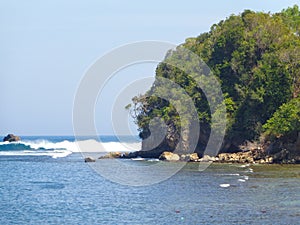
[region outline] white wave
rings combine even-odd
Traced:
[[[139,161],[145,161],[146,159],[145,158],[137,157],[138,158],[133,158],[130,160]]]
[[[253,169],[251,168],[250,168],[246,171],[244,172],[253,173]]]
[[[95,140],[86,140],[84,141],[77,141],[76,144],[76,152],[124,152],[137,151],[141,149],[141,143],[139,142],[130,143],[118,142],[99,142]],[[73,148],[73,152],[75,152],[74,150]]]
[[[80,141],[76,141],[74,142],[65,140],[60,142],[53,142],[46,140],[39,139],[41,140],[27,141],[27,140],[10,143],[8,142],[0,142],[0,145],[12,145],[12,149],[8,149],[0,152],[0,156],[49,156],[55,158],[65,157],[75,152],[100,152],[98,153],[105,152],[124,152],[137,151],[141,149],[141,143],[139,142],[130,143],[116,142],[100,142],[93,139],[86,140]],[[14,145],[19,148],[18,145],[19,144],[28,146],[29,149],[25,148],[22,152],[22,149],[14,149]]]
[[[29,141],[21,141],[17,143],[28,145],[33,149],[40,150],[38,149],[53,150],[62,150],[60,149],[68,150],[75,153],[77,148],[75,143],[65,140],[61,142],[51,142],[47,140],[45,140],[41,139],[43,140]]]
[[[225,188],[230,187],[230,184],[220,184],[220,188],[221,187]]]
[[[99,142],[93,139],[89,139],[91,140],[86,140],[73,142],[65,140],[60,142],[51,142],[47,140],[25,141],[21,141],[12,143],[6,142],[0,142],[0,145],[15,144],[23,144],[31,147],[31,149],[39,150],[43,149],[48,150],[63,150],[61,149],[67,150],[73,152],[118,152],[116,151],[124,152],[137,151],[141,149],[141,142],[126,143],[124,142]]]
[[[240,176],[240,174],[238,173],[230,173],[226,174],[219,174],[222,176]]]
[[[238,167],[242,168],[249,167],[251,165],[249,164],[245,164]]]
[[[146,161],[153,162],[157,162],[161,160],[157,159],[153,158],[155,159],[149,159]]]
[[[246,180],[244,179],[238,179],[239,182],[246,182]]]
[[[67,150],[57,150],[53,151],[2,151],[0,152],[0,156],[49,156],[53,158],[60,158],[65,157],[71,154],[72,154],[72,152]]]

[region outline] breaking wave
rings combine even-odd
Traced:
[[[0,142],[0,155],[11,156],[49,156],[55,158],[65,157],[75,152],[113,152],[118,151],[122,152],[135,151],[140,150],[141,144],[140,142],[118,142],[114,141],[106,142],[100,142],[93,139],[78,141],[63,140],[58,142],[48,141],[50,140],[39,139],[39,140],[12,142]]]

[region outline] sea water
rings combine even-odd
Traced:
[[[0,224],[274,224],[299,224],[300,218],[300,165],[260,165],[238,164],[211,164],[205,171],[199,171],[199,163],[189,163],[181,170],[169,179],[153,185],[137,187],[120,185],[104,178],[90,167],[90,163],[84,163],[83,156],[78,150],[74,137],[23,137],[21,142],[16,144],[0,143]],[[112,151],[129,151],[127,143],[133,143],[138,147],[139,141],[130,138],[121,140],[114,137],[106,136],[100,141],[94,138],[83,138],[78,141],[84,141],[90,143],[95,147],[103,144]],[[127,160],[127,163],[139,166],[147,166],[157,161]],[[117,168],[110,168],[119,173],[123,173]],[[173,166],[171,161],[167,166]],[[145,180],[150,178],[145,174]],[[101,163],[100,159],[95,163]]]

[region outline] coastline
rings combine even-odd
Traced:
[[[131,159],[155,159],[163,161],[180,162],[212,162],[216,163],[247,164],[300,164],[300,156],[295,156],[286,150],[283,150],[275,154],[270,155],[265,153],[251,150],[246,151],[234,153],[221,153],[216,156],[203,155],[201,158],[197,153],[185,154],[179,154],[172,152],[165,151],[158,157],[153,157],[152,151],[148,156],[146,151],[140,151],[128,153],[115,152],[111,152],[105,155],[98,158],[99,159],[112,159],[116,158]],[[92,163],[97,160],[91,160]],[[143,157],[140,156],[143,155]]]

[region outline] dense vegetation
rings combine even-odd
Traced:
[[[198,151],[204,148],[211,128],[211,114],[206,97],[193,78],[193,69],[189,74],[170,64],[176,65],[181,60],[188,61],[188,56],[180,51],[181,46],[200,56],[209,67],[220,82],[227,111],[227,120],[225,141],[223,147],[223,151],[238,150],[239,146],[248,141],[254,141],[261,140],[261,136],[269,140],[300,131],[300,23],[300,13],[298,5],[275,14],[256,12],[246,10],[239,15],[232,15],[225,20],[213,25],[209,32],[202,34],[195,38],[188,38],[177,50],[168,53],[165,61],[159,64],[156,70],[156,80],[161,77],[171,80],[181,86],[191,98],[196,108],[201,129],[198,145]],[[150,135],[149,121],[156,117],[162,118],[167,126],[166,142],[163,147],[171,149],[175,146],[173,142],[178,141],[182,127],[178,112],[170,102],[157,96],[150,96],[158,92],[172,93],[173,88],[160,88],[154,83],[150,90],[145,95],[134,97],[133,102],[133,112],[140,130],[140,136],[144,139]],[[182,103],[182,112],[191,110]],[[193,67],[195,62],[189,60],[189,66]],[[174,91],[173,96],[177,96]]]

